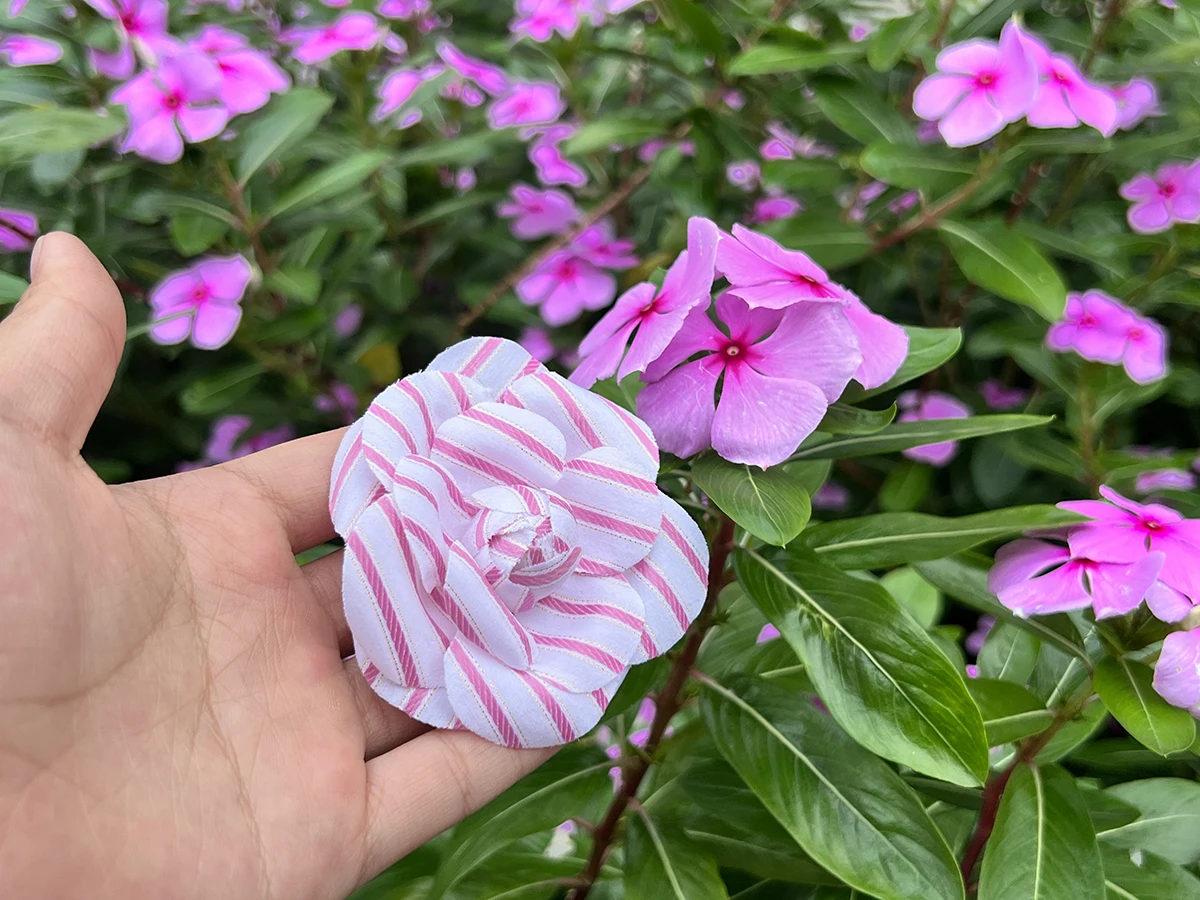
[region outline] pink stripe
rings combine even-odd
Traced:
[[[392,478],[393,483],[398,486],[403,487],[418,494],[427,500],[436,510],[439,506],[435,495],[424,485],[414,479],[393,473]]]
[[[660,655],[660,651],[653,641],[650,637],[648,632],[643,632],[641,639],[641,648],[643,652],[648,658],[652,659]]]
[[[441,479],[452,502],[467,515],[471,516],[480,511],[479,505],[465,496],[447,472],[433,461],[421,456],[413,456],[412,460],[432,470]]]
[[[426,431],[427,439],[432,440],[434,435],[435,429],[429,409],[423,394],[406,379],[398,383],[400,390],[410,397],[417,406],[422,416]]]
[[[418,451],[415,440],[405,425],[389,410],[381,404],[377,403],[372,406],[372,415],[385,423],[392,431],[396,433],[407,446],[410,453],[417,453]]]
[[[602,446],[603,442],[595,430],[590,420],[582,408],[566,389],[559,384],[549,372],[538,377],[538,381],[546,387],[556,398],[565,410],[582,439],[587,444],[593,449]]]
[[[622,574],[623,569],[588,558],[581,558],[578,564],[579,573],[599,577],[613,576]]]
[[[633,566],[632,570],[636,572],[658,591],[675,617],[681,629],[686,630],[689,624],[687,612],[670,586],[657,570],[656,571],[644,558]]]
[[[563,460],[548,447],[528,433],[499,417],[473,407],[465,413],[463,417],[486,425],[524,447],[542,460],[556,472],[561,472],[563,468]]]
[[[373,684],[374,680],[380,675],[380,671],[373,662],[368,661],[367,665],[362,670],[364,677],[368,683]]]
[[[577,547],[573,552],[555,567],[545,572],[534,574],[526,574],[514,573],[510,575],[510,580],[514,583],[526,587],[544,587],[562,579],[573,570],[581,552]]]
[[[544,511],[537,495],[532,489],[523,484],[515,484],[510,487],[521,499],[530,513],[536,515],[541,515]]]
[[[596,476],[646,493],[657,494],[658,490],[656,483],[650,480],[594,461],[582,459],[570,460],[566,465],[566,469],[575,472]]]
[[[424,688],[414,688],[400,709],[410,716],[414,716],[424,704],[431,691]]]
[[[396,508],[393,498],[389,497],[379,504],[390,524],[399,546],[414,587],[421,585],[420,570],[408,538],[408,530],[413,530],[427,547],[440,583],[445,581],[446,565],[437,548],[424,530],[412,520],[401,515]],[[442,648],[446,646],[448,642],[422,603],[419,608],[425,615],[431,626],[442,638]]]
[[[435,568],[435,573],[439,583],[444,583],[447,576],[447,565],[441,549],[433,537],[418,522],[406,516],[403,521],[408,531],[410,531],[424,547],[431,558]]]
[[[522,744],[497,697],[481,672],[476,668],[463,648],[457,643],[453,643],[450,648],[451,652],[496,728],[503,742],[510,747],[520,747]]]
[[[541,605],[545,608],[555,612],[573,616],[598,616],[618,622],[635,631],[641,632],[645,626],[644,621],[636,616],[617,607],[602,603],[570,601],[554,596],[542,598]]]
[[[590,695],[602,711],[606,709],[610,699],[603,689],[598,689],[593,691],[592,691]]]
[[[495,604],[503,619],[521,643],[527,660],[532,662],[533,654],[533,649],[525,630],[499,596],[487,586],[488,595]],[[450,540],[448,544],[449,549],[463,560],[470,570],[474,571],[486,586],[487,581],[475,560],[470,555],[457,541]],[[485,646],[481,643],[476,642],[480,646]]]
[[[626,410],[610,402],[610,406],[615,410],[624,423],[647,451],[651,458],[657,460],[659,451],[657,446],[651,437],[647,434],[645,429],[635,417]]]
[[[654,531],[595,511],[577,504],[572,504],[572,512],[577,521],[651,545],[655,542],[657,535]]]
[[[486,649],[486,645],[481,636],[475,630],[463,611],[446,593],[440,589],[436,588],[431,591],[431,597],[440,610],[461,633],[467,639],[477,646]]]
[[[525,365],[521,371],[521,377],[523,377],[534,374],[543,368],[543,364],[536,359],[531,358]]]
[[[433,449],[442,455],[467,468],[472,469],[502,485],[511,484],[516,477],[514,473],[502,468],[486,459],[476,454],[451,444],[440,436],[434,439]]]
[[[699,580],[703,583],[707,580],[706,568],[702,560],[691,545],[666,515],[664,514],[662,521],[662,531],[685,559],[691,567]]]
[[[574,653],[585,657],[607,668],[616,674],[624,670],[625,664],[611,654],[598,647],[583,641],[570,638],[534,633],[534,640],[539,646],[551,647]]]
[[[385,623],[399,659],[403,676],[407,685],[416,685],[418,681],[417,668],[409,650],[406,635],[396,616],[392,602],[384,583],[367,548],[357,532],[351,532],[346,542],[364,575]]]
[[[354,464],[361,454],[362,444],[361,431],[355,438],[350,447],[339,471],[332,492],[331,507],[336,507],[340,497],[343,486]]]
[[[573,741],[577,735],[569,717],[545,685],[537,679],[525,672],[517,671],[517,675],[533,692],[548,713],[563,742]]]
[[[486,338],[463,366],[460,373],[467,377],[474,377],[490,358],[494,355],[501,345],[502,341],[497,337]]]
[[[500,536],[495,536],[488,544],[492,550],[506,556],[513,558],[518,559],[526,552],[524,547],[509,538]]]
[[[450,390],[460,410],[465,411],[471,408],[472,403],[470,398],[457,375],[450,373],[442,373],[442,378]]]
[[[392,472],[392,466],[386,458],[378,451],[369,445],[363,444],[363,456],[369,462],[373,463],[384,472]]]

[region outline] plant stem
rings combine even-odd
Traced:
[[[1092,388],[1092,376],[1096,367],[1089,363],[1085,363],[1080,369],[1077,397],[1080,415],[1079,435],[1080,453],[1084,468],[1085,480],[1094,496],[1098,493],[1100,479],[1096,464],[1095,427],[1095,398]]]
[[[233,177],[227,162],[222,158],[217,165],[218,174],[240,230],[244,233],[249,241],[259,267],[264,273],[268,273],[274,269],[274,264],[262,243],[258,228],[254,225],[251,214],[245,204],[241,188]]]
[[[1092,38],[1080,64],[1080,68],[1083,73],[1087,74],[1098,53],[1103,47],[1110,29],[1123,10],[1123,0],[1109,0],[1093,33]]]
[[[604,817],[595,828],[591,853],[568,900],[586,900],[600,872],[615,839],[619,824],[627,808],[636,801],[636,794],[651,765],[651,761],[665,733],[670,721],[680,708],[682,690],[690,673],[704,638],[712,624],[718,596],[725,583],[725,573],[730,553],[733,549],[734,522],[722,513],[718,532],[711,547],[708,590],[703,608],[691,627],[682,651],[676,659],[666,682],[656,698],[656,713],[645,745],[637,755],[625,755],[621,762],[621,784]]]
[[[936,29],[930,43],[935,50],[940,47],[948,31],[951,21],[952,15],[957,5],[957,0],[945,0],[942,5]]]
[[[1000,158],[999,152],[993,152],[990,156],[984,159],[969,180],[957,189],[878,240],[873,247],[874,252],[885,249],[902,241],[917,232],[936,225],[940,220],[967,200],[978,190],[999,164]]]

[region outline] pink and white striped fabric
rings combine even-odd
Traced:
[[[516,343],[497,338],[475,338],[446,349],[427,369],[386,388],[347,433],[333,465],[330,504],[334,524],[346,543],[342,593],[360,667],[376,693],[411,716],[438,728],[464,728],[509,747],[542,747],[567,743],[592,729],[633,663],[659,655],[675,644],[701,609],[707,586],[707,545],[688,513],[657,489],[658,451],[648,427],[635,416],[547,370]]]

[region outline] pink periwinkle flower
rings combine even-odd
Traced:
[[[154,324],[150,331],[151,338],[157,343],[167,345],[180,343],[189,337],[196,348],[213,350],[224,346],[234,335],[242,317],[241,302],[252,276],[251,265],[242,255],[236,255],[225,257],[208,257],[189,267],[169,275],[152,290],[149,299]]]
[[[898,397],[897,402],[901,411],[896,421],[905,422],[966,418],[972,415],[970,408],[950,395],[935,391],[924,392],[906,391]],[[906,449],[901,453],[907,458],[939,467],[945,466],[957,455],[958,441],[945,441]]]
[[[13,67],[54,64],[64,55],[61,46],[53,41],[26,34],[11,34],[0,39],[0,60]]]
[[[743,93],[734,89],[730,89],[723,92],[721,96],[722,101],[730,110],[739,111],[745,106],[745,97]]]
[[[489,124],[494,129],[534,125],[550,124],[558,120],[566,108],[559,89],[556,85],[546,82],[514,83],[507,93],[492,103],[488,110]]]
[[[616,295],[617,283],[613,275],[591,262],[577,249],[567,248],[551,255],[537,269],[517,283],[515,290],[518,297],[524,304],[539,307],[544,321],[551,326],[560,326],[575,320],[586,310],[598,310],[610,304]]]
[[[1153,176],[1143,172],[1119,187],[1120,196],[1132,203],[1126,215],[1130,226],[1137,233],[1158,233],[1166,230],[1176,223],[1194,223],[1200,221],[1200,163],[1171,162],[1161,166]]]
[[[14,19],[20,15],[27,4],[28,0],[10,0],[9,5],[9,17]]]
[[[919,192],[909,191],[900,195],[888,203],[887,207],[889,211],[897,215],[900,215],[917,206],[920,200]]]
[[[923,80],[918,86],[913,99],[914,112],[923,119],[937,120],[940,133],[949,146],[960,147],[977,144],[999,133],[1005,126],[1026,114],[1037,93],[1037,67],[1023,43],[1016,25],[1010,22],[1003,29],[999,43],[977,39],[956,44],[941,51],[936,60],[937,71]]]
[[[388,18],[407,21],[430,13],[432,9],[432,0],[382,0],[376,8],[379,15]]]
[[[647,366],[659,357],[679,332],[691,311],[710,302],[719,232],[714,223],[704,218],[694,217],[688,220],[687,249],[681,252],[666,274],[661,289],[646,281],[630,288],[602,318],[580,344],[581,363],[571,376],[572,381],[585,387],[616,374],[621,380],[633,372],[645,371]],[[632,346],[625,353],[632,337]]]
[[[797,158],[827,158],[835,155],[833,148],[827,146],[810,137],[796,135],[778,122],[770,122],[765,126],[769,137],[760,146],[759,151],[764,160],[785,160]]]
[[[1200,719],[1200,627],[1187,631],[1174,632],[1164,639],[1160,655],[1155,667],[1153,685],[1156,691],[1172,705],[1189,711]]]
[[[1026,119],[1031,126],[1038,128],[1074,128],[1082,123],[1091,126],[1107,137],[1115,132],[1118,122],[1117,102],[1108,89],[1087,79],[1071,59],[1063,54],[1056,54],[1042,41],[1011,23],[1006,27],[1014,30],[1036,67],[1039,83],[1033,102],[1026,112]]]
[[[528,156],[530,162],[534,165],[538,181],[545,186],[567,186],[577,188],[583,187],[588,181],[588,175],[581,167],[567,159],[562,153],[558,143],[550,140],[541,139],[529,145]]]
[[[827,480],[812,494],[811,501],[813,509],[837,512],[843,511],[849,507],[852,498],[849,490],[843,485],[834,481]]]
[[[1068,538],[1072,556],[1104,563],[1133,564],[1148,554],[1161,554],[1163,559],[1156,583],[1145,596],[1152,613],[1164,621],[1180,621],[1200,600],[1200,520],[1185,519],[1176,511],[1160,504],[1140,504],[1126,498],[1106,486],[1099,490],[1104,500],[1066,501],[1058,506],[1088,517],[1093,521],[1072,528]]]
[[[695,143],[689,140],[673,142],[662,139],[652,139],[642,144],[638,149],[637,154],[638,160],[647,164],[653,162],[661,152],[671,147],[676,147],[683,156],[691,157],[695,155]]]
[[[151,62],[155,60],[159,51],[171,49],[175,41],[167,34],[168,5],[164,0],[86,0],[100,15],[116,23],[121,43],[117,53],[111,54],[91,49],[89,56],[97,72],[106,77],[121,80],[129,78],[133,73],[136,65],[134,50]]]
[[[799,303],[782,310],[754,309],[728,291],[717,299],[714,310],[723,330],[710,319],[707,305],[694,307],[670,344],[646,368],[644,380],[649,382],[637,397],[638,414],[649,424],[660,447],[683,458],[711,447],[726,460],[765,468],[784,462],[817,427],[830,405],[840,396],[862,360],[858,342],[841,305],[829,303]]]
[[[445,71],[441,64],[433,64],[416,69],[398,69],[391,72],[376,86],[376,94],[380,101],[372,112],[373,121],[382,121],[404,107],[422,84],[439,76]],[[419,109],[406,110],[398,119],[398,126],[404,128],[410,127],[423,117]]]
[[[518,343],[533,358],[542,363],[548,362],[557,355],[557,349],[548,330],[542,328],[530,327],[522,330]]]
[[[470,56],[460,50],[446,39],[437,43],[437,51],[442,60],[464,78],[473,82],[493,97],[501,96],[508,92],[511,86],[511,82],[507,74],[501,68]]]
[[[518,0],[515,6],[517,17],[510,24],[510,31],[515,35],[528,37],[537,42],[549,41],[556,31],[564,38],[572,38],[581,24],[580,7],[578,0]]]
[[[1197,488],[1197,477],[1193,472],[1177,468],[1166,468],[1155,470],[1145,471],[1138,474],[1135,480],[1135,490],[1140,494],[1148,494],[1163,490],[1172,490],[1191,491]]]
[[[520,240],[535,240],[551,235],[562,234],[579,219],[579,211],[570,195],[558,190],[539,190],[528,185],[517,183],[511,188],[509,198],[497,207],[497,216],[514,220],[510,227],[511,233]]]
[[[732,185],[746,192],[753,191],[759,184],[761,177],[761,170],[758,164],[751,159],[729,163],[726,169],[727,180]]]
[[[349,303],[339,311],[333,320],[333,330],[336,335],[343,338],[351,336],[356,333],[361,326],[364,314],[362,306],[357,303]]]
[[[1155,320],[1142,316],[1105,293],[1096,289],[1080,294],[1074,293],[1068,295],[1063,321],[1052,325],[1046,336],[1046,345],[1057,353],[1073,350],[1085,359],[1112,365],[1122,364],[1130,378],[1140,384],[1148,384],[1161,379],[1168,373],[1167,356],[1168,339],[1166,330]]]
[[[867,39],[875,29],[873,23],[864,21],[860,21],[852,24],[848,31],[848,36],[852,42],[861,42]]]
[[[32,213],[14,209],[8,209],[0,208],[0,249],[6,252],[23,252],[31,249],[39,233],[38,218]]]
[[[624,270],[636,266],[640,259],[634,254],[635,245],[632,240],[617,238],[614,220],[605,217],[588,228],[574,239],[571,246],[574,251],[595,265],[614,270]]]
[[[977,621],[976,628],[967,637],[964,642],[964,647],[971,655],[976,655],[980,652],[987,637],[996,624],[996,617],[989,615],[981,615]]]
[[[247,113],[259,109],[268,102],[272,93],[284,93],[290,86],[290,79],[284,71],[274,63],[269,54],[252,48],[242,35],[217,26],[207,26],[188,46],[212,59],[222,78],[217,97],[231,114]]]
[[[157,69],[141,73],[115,91],[112,101],[127,107],[131,128],[121,148],[163,164],[175,162],[182,157],[184,142],[197,143],[213,138],[222,132],[229,119],[230,113],[220,102],[223,77],[213,61],[194,51],[182,51],[176,54],[163,56]]]
[[[297,25],[284,30],[280,37],[282,42],[294,47],[293,54],[298,61],[306,65],[315,65],[342,51],[371,49],[378,45],[383,35],[383,30],[373,14],[365,12],[349,12],[342,15],[334,22],[314,25]]]
[[[791,218],[803,211],[805,207],[802,202],[786,194],[776,194],[760,198],[755,201],[748,220],[751,224],[763,224]]]
[[[321,394],[314,398],[313,407],[319,411],[329,414],[337,414],[346,424],[350,424],[357,418],[359,411],[359,402],[357,394],[350,386],[340,382],[336,382],[330,386],[328,393]]]
[[[756,644],[763,644],[779,638],[781,635],[777,627],[770,623],[766,623],[761,629],[756,638]]]
[[[1117,105],[1117,127],[1122,130],[1130,130],[1146,118],[1162,114],[1158,101],[1157,91],[1153,83],[1144,78],[1135,78],[1122,85],[1112,85],[1107,88]]]
[[[201,460],[184,463],[177,467],[177,471],[190,471],[234,460],[288,441],[294,437],[294,428],[287,423],[241,440],[253,423],[250,417],[242,415],[225,415],[214,420]]]
[[[1010,410],[1024,405],[1029,397],[1029,391],[1022,388],[1010,387],[995,379],[989,379],[979,385],[979,392],[987,406],[994,410]]]

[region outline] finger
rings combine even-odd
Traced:
[[[289,539],[293,552],[300,553],[335,537],[328,506],[330,476],[333,460],[345,429],[339,429],[289,442],[222,464],[218,468],[235,474],[244,479],[276,513]]]
[[[429,726],[413,719],[380,697],[371,687],[363,675],[357,660],[350,658],[343,662],[357,704],[362,714],[366,738],[365,758],[369,760],[386,753],[430,730]]]
[[[32,284],[15,308],[0,324],[0,417],[71,452],[78,452],[110,388],[125,345],[125,308],[118,290],[102,264],[79,239],[67,233],[57,232],[44,235],[35,246],[31,268]]]
[[[344,658],[354,652],[350,628],[347,622],[342,601],[342,563],[344,551],[338,550],[303,566],[300,571],[312,593],[318,606],[327,616],[336,629],[340,654]]]
[[[495,745],[467,731],[431,731],[367,763],[368,827],[363,877],[369,877],[473,812],[552,756],[558,748],[515,750]]]

